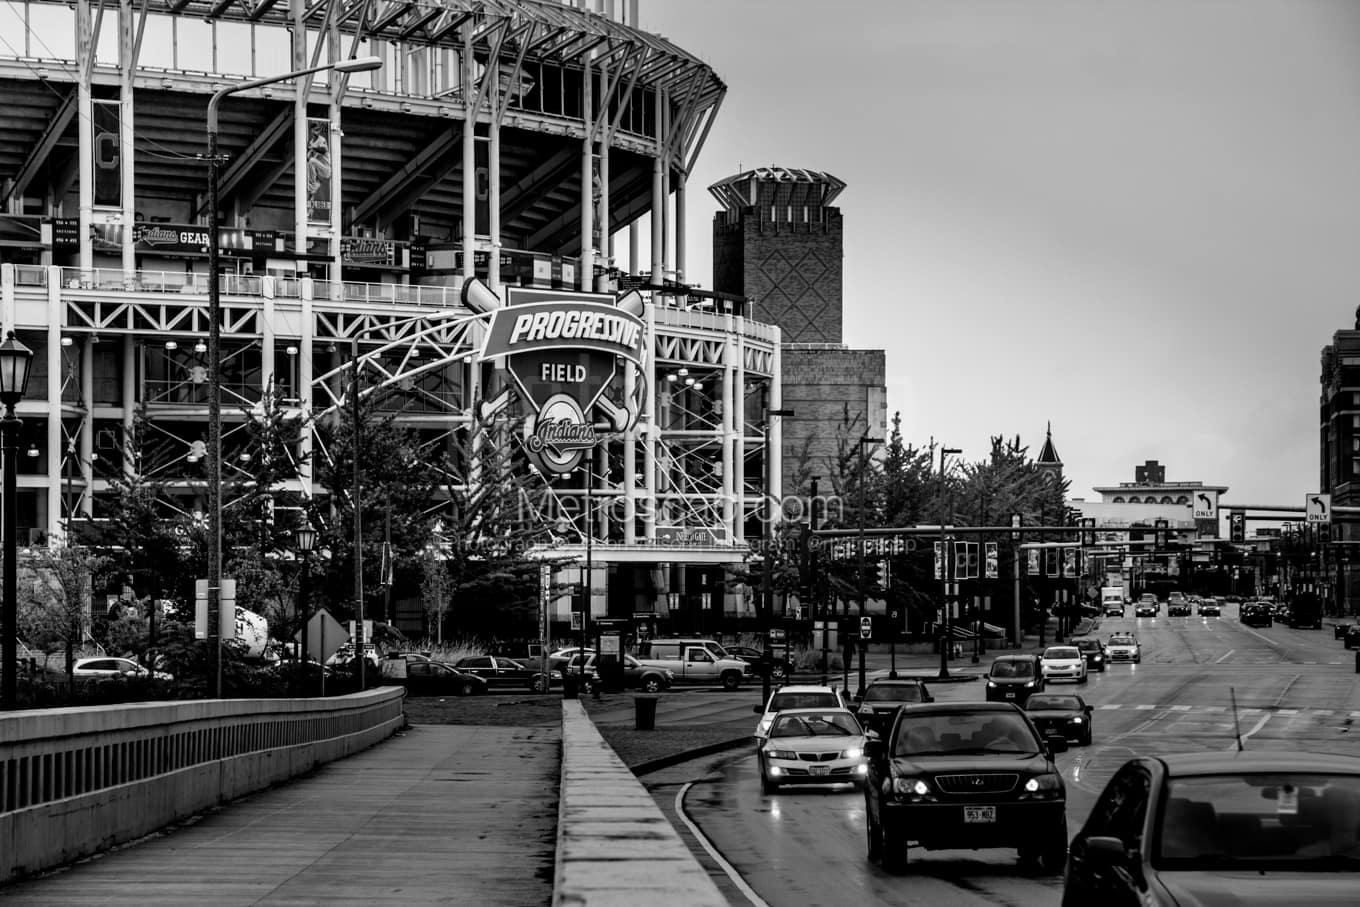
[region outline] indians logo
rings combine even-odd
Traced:
[[[525,448],[541,471],[558,474],[570,472],[599,440],[600,432],[624,432],[636,422],[646,386],[640,367],[644,338],[641,295],[634,292],[617,301],[605,296],[510,287],[506,306],[480,281],[470,281],[464,287],[463,300],[472,310],[492,313],[480,359],[502,358],[522,399],[535,411],[524,422]],[[617,401],[619,364],[633,370],[634,392]],[[509,403],[509,389],[481,406],[481,415],[486,418]]]

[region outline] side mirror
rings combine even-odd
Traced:
[[[764,706],[760,705],[755,705],[752,710],[754,714],[763,714],[765,710]]]
[[[1129,855],[1122,840],[1114,837],[1096,836],[1085,840],[1085,855],[1087,860],[1097,865],[1108,867],[1127,865],[1129,861]]]
[[[1068,745],[1065,737],[1058,735],[1050,735],[1045,738],[1048,748],[1052,754],[1062,753],[1068,751]]]
[[[877,760],[882,758],[884,754],[884,743],[875,731],[866,731],[866,741],[864,747],[864,751],[867,758],[871,760]]]

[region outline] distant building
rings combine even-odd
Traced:
[[[1212,501],[1212,510],[1217,514],[1217,502],[1228,490],[1228,486],[1208,485],[1200,481],[1167,482],[1166,467],[1157,460],[1149,460],[1135,468],[1134,482],[1124,482],[1111,486],[1096,486],[1093,490],[1101,494],[1101,502],[1081,502],[1084,515],[1105,522],[1130,524],[1144,522],[1151,527],[1156,519],[1167,519],[1170,526],[1190,536],[1214,538],[1219,536],[1219,518],[1195,520],[1194,513],[1196,499]]]
[[[1360,505],[1360,407],[1360,309],[1356,311],[1355,328],[1335,331],[1331,344],[1322,348],[1320,384],[1320,468],[1319,491],[1331,494],[1332,507]],[[1333,564],[1334,582],[1328,592],[1342,613],[1353,614],[1360,610],[1360,565],[1349,559],[1349,543],[1360,540],[1360,532],[1354,524],[1337,521],[1331,528],[1334,552],[1347,552],[1345,559]]]
[[[770,167],[746,171],[715,183],[709,190],[721,205],[713,221],[713,260],[715,291],[752,298],[754,319],[780,326],[782,399],[776,408],[794,410],[782,423],[783,481],[785,494],[796,494],[799,469],[824,479],[834,472],[837,458],[864,437],[886,438],[885,356],[883,350],[853,350],[843,344],[843,236],[841,210],[832,204],[846,184],[828,173],[796,168]]]

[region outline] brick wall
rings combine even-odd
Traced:
[[[810,474],[822,477],[819,491],[828,491],[842,444],[853,446],[864,435],[885,439],[887,415],[883,391],[885,380],[885,352],[880,350],[819,349],[785,346],[781,353],[782,408],[794,410],[795,415],[783,420],[783,478],[786,494],[796,493],[795,477],[805,453]]]

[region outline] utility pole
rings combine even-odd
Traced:
[[[946,481],[946,456],[961,453],[961,449],[941,447],[940,453],[940,518],[942,549],[943,617],[942,623],[943,632],[940,644],[940,662],[939,679],[946,680],[950,677],[948,662],[952,645],[951,611],[950,592],[952,585],[952,535],[946,532],[948,512]]]

